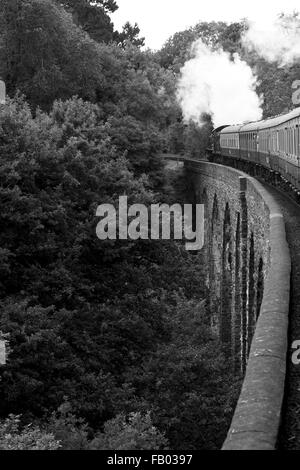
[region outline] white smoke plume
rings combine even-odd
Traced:
[[[193,58],[185,63],[181,71],[181,77],[178,84],[177,97],[182,109],[185,121],[191,120],[201,125],[201,117],[203,113],[211,114],[215,127],[224,124],[241,123],[246,121],[259,120],[262,116],[262,99],[257,96],[255,89],[257,82],[250,67],[235,54],[232,61],[230,55],[222,50],[213,51],[198,39],[193,46]]]
[[[262,22],[254,21],[248,21],[249,28],[245,33],[242,39],[243,45],[249,50],[254,50],[262,57],[271,62],[278,62],[279,66],[292,66],[296,59],[300,59],[300,19],[298,15],[290,15],[280,18],[267,20]]]

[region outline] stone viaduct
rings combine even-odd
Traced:
[[[208,267],[206,282],[209,294],[207,304],[212,326],[219,335],[225,353],[235,369],[241,371],[244,375],[243,386],[228,435],[223,447],[225,449],[274,449],[278,433],[285,381],[290,280],[290,259],[289,250],[286,240],[284,219],[279,207],[272,197],[258,181],[237,169],[204,161],[185,160],[184,166],[189,190],[189,199],[195,203],[202,203],[205,207],[205,235],[204,256]]]

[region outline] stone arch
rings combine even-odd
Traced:
[[[196,205],[199,204],[203,204],[204,206],[204,233],[205,231],[204,238],[204,247],[207,247],[209,243],[208,234],[209,230],[208,203],[208,197],[207,192],[205,186],[202,191],[197,191],[193,194],[192,209],[192,228],[194,232],[196,229]]]
[[[223,235],[222,258],[222,274],[221,297],[221,316],[220,335],[222,343],[224,346],[225,355],[231,355],[232,338],[231,334],[232,314],[232,307],[233,294],[232,296],[233,284],[232,272],[233,266],[233,243],[230,208],[228,203],[226,203],[223,226]]]
[[[235,236],[235,266],[234,281],[235,287],[234,310],[233,333],[233,353],[235,368],[238,371],[241,367],[241,349],[242,340],[241,334],[242,330],[241,313],[241,215],[239,211],[237,214],[237,218]]]
[[[244,191],[240,192],[241,216],[241,368],[242,372],[245,372],[246,365],[247,359],[247,337],[248,333],[247,328],[248,324],[247,319],[247,310],[248,268],[248,210],[246,197]]]
[[[206,188],[204,188],[201,195],[200,203],[204,205],[204,243],[207,247],[208,246],[209,240],[209,219],[208,215],[209,211],[208,204],[208,197]]]
[[[247,317],[247,325],[248,323],[247,330],[248,334],[247,335],[247,357],[248,357],[250,349],[252,339],[255,329],[256,317],[254,308],[255,306],[255,282],[254,278],[255,270],[255,260],[254,239],[254,235],[252,231],[250,236],[249,251],[249,259],[248,280],[248,284]]]
[[[192,209],[192,229],[195,230],[196,224],[196,218],[195,220],[196,212],[196,204],[199,203],[201,198],[200,193],[201,192],[197,191],[195,192],[194,192],[191,199]]]
[[[201,192],[200,190],[196,190],[195,197],[195,202],[201,203]]]
[[[204,204],[202,201],[203,199],[202,192],[199,190],[195,189],[195,191],[190,195],[190,199],[189,200],[192,207],[192,230],[195,232],[197,228],[197,217],[196,208],[197,204]],[[198,250],[194,250],[190,251],[191,254],[197,256],[199,252]],[[204,244],[203,255],[206,250],[205,246]],[[205,213],[206,209],[204,209],[204,215],[205,217]],[[206,204],[205,203],[205,207],[208,205]],[[203,258],[206,259],[206,258],[207,257]]]
[[[260,257],[258,267],[257,283],[256,294],[256,322],[258,318],[259,317],[262,300],[263,296],[264,286],[264,263],[262,257]]]
[[[219,213],[219,208],[218,199],[216,193],[214,195],[213,202],[212,217],[212,221],[219,221],[220,218]]]
[[[217,196],[215,193],[213,201],[211,221],[210,237],[209,245],[210,249],[209,258],[209,284],[212,288],[209,290],[210,296],[210,311],[212,328],[219,334],[221,310],[221,283],[222,261],[222,225],[220,217],[219,205]]]

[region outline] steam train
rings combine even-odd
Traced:
[[[229,160],[234,161],[247,162],[264,168],[275,174],[279,174],[281,178],[288,182],[295,192],[299,194],[300,190],[300,107],[298,107],[288,113],[256,122],[253,122],[242,125],[224,125],[217,128],[212,132],[210,153],[215,156],[221,155],[224,161]]]

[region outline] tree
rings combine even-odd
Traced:
[[[84,450],[88,449],[88,436],[91,431],[84,420],[76,417],[73,412],[71,404],[66,399],[52,415],[50,419],[45,426],[48,432],[54,435],[57,440],[59,441],[61,450]]]
[[[211,330],[203,302],[193,299],[189,300],[180,292],[174,292],[172,296],[173,305],[169,310],[165,319],[169,326],[169,337],[157,349],[140,367],[128,371],[128,380],[132,381],[136,389],[150,407],[153,424],[166,436],[172,449],[189,450],[210,450],[220,448],[224,441],[238,395],[240,378],[234,376],[220,350],[218,339]]]
[[[75,9],[79,7],[77,6],[83,3],[85,3],[84,2],[95,6],[100,7],[106,12],[112,13],[116,11],[118,8],[118,6],[115,0],[59,0],[59,3],[63,4],[64,6],[69,7]]]
[[[6,83],[9,94],[14,94],[17,89],[25,94],[27,98],[33,106],[40,106],[48,111],[56,98],[67,98],[73,95],[78,94],[86,99],[94,100],[104,80],[101,64],[98,58],[97,49],[97,44],[93,41],[79,28],[74,25],[71,15],[49,0],[16,0],[12,3],[5,0],[2,6],[1,16],[6,26],[0,33],[2,47],[0,53],[4,63],[3,78]]]
[[[104,10],[112,13],[116,11],[118,8],[118,6],[115,0],[96,0],[95,4],[96,3],[97,3],[104,8]]]
[[[128,22],[127,21],[123,27],[123,28],[121,33],[117,31],[114,34],[114,39],[121,47],[125,48],[127,43],[129,42],[135,46],[140,47],[144,46],[145,42],[145,38],[143,37],[139,37],[140,32],[140,28],[139,28],[137,23],[136,22],[133,26]]]
[[[179,73],[180,69],[184,64],[188,60],[191,58],[191,46],[196,40],[200,39],[212,49],[222,48],[231,53],[237,52],[241,47],[241,34],[245,27],[245,22],[228,24],[224,22],[212,22],[201,22],[190,28],[184,31],[176,33],[168,39],[160,51],[157,52],[158,59],[161,65],[166,68],[171,68],[175,73]]]
[[[65,8],[72,13],[75,23],[81,26],[90,36],[90,37],[98,42],[110,42],[113,38],[113,25],[108,13],[112,13],[118,9],[118,7],[115,0],[97,0],[93,1],[87,0],[64,0],[62,1],[58,0],[58,3],[64,5]]]
[[[162,450],[166,449],[167,441],[162,433],[160,433],[152,423],[151,417],[149,412],[144,415],[138,412],[139,413],[131,413],[128,418],[123,413],[108,421],[104,424],[104,432],[97,435],[92,441],[89,446],[90,449],[95,450]]]
[[[185,138],[185,148],[196,154],[198,147],[203,151],[210,124],[208,117],[202,135],[190,126],[188,135],[176,100],[176,73],[159,65],[157,55],[127,42],[126,47],[94,41],[58,3],[48,0],[4,0],[1,4],[0,52],[4,58],[4,74],[10,97],[0,111],[0,329],[9,340],[7,362],[1,369],[0,394],[0,416],[22,415],[21,432],[27,422],[53,436],[63,449],[88,448],[90,443],[97,448],[162,448],[168,439],[173,447],[179,445],[180,428],[184,430],[186,442],[192,449],[205,444],[198,426],[200,420],[202,435],[209,425],[209,447],[219,447],[232,409],[232,390],[228,383],[232,379],[221,356],[214,356],[218,346],[217,339],[211,335],[203,304],[206,290],[201,256],[188,254],[180,241],[116,240],[99,240],[96,235],[98,204],[109,203],[117,209],[120,195],[128,195],[128,204],[150,204],[161,200],[167,202],[176,196],[166,194],[164,167],[158,153],[170,146],[170,130],[179,133],[176,149]],[[113,2],[98,2],[98,6],[82,0],[75,3],[91,14],[94,7],[102,14],[115,7]],[[211,417],[217,421],[220,432],[209,422]]]
[[[10,414],[9,417],[4,420],[0,421],[0,450],[56,450],[60,448],[60,443],[54,438],[53,434],[43,431],[37,426],[31,424],[21,427],[20,425],[21,421],[20,416]]]
[[[185,150],[186,154],[192,158],[201,159],[205,158],[209,144],[210,137],[213,127],[210,115],[203,115],[203,123],[201,127],[197,124],[191,121],[186,126],[184,132],[184,136]]]
[[[241,51],[241,57],[250,65],[258,79],[257,93],[263,97],[263,117],[267,118],[290,111],[294,106],[292,99],[293,88],[292,87],[293,82],[299,78],[300,67],[300,63],[297,58],[290,64],[283,67],[276,59],[271,61],[263,57],[262,58],[256,50],[249,51],[245,46]],[[295,31],[300,29],[300,19],[299,14],[295,13],[290,15],[280,14],[277,22],[285,29]],[[249,27],[245,21],[245,28]]]

